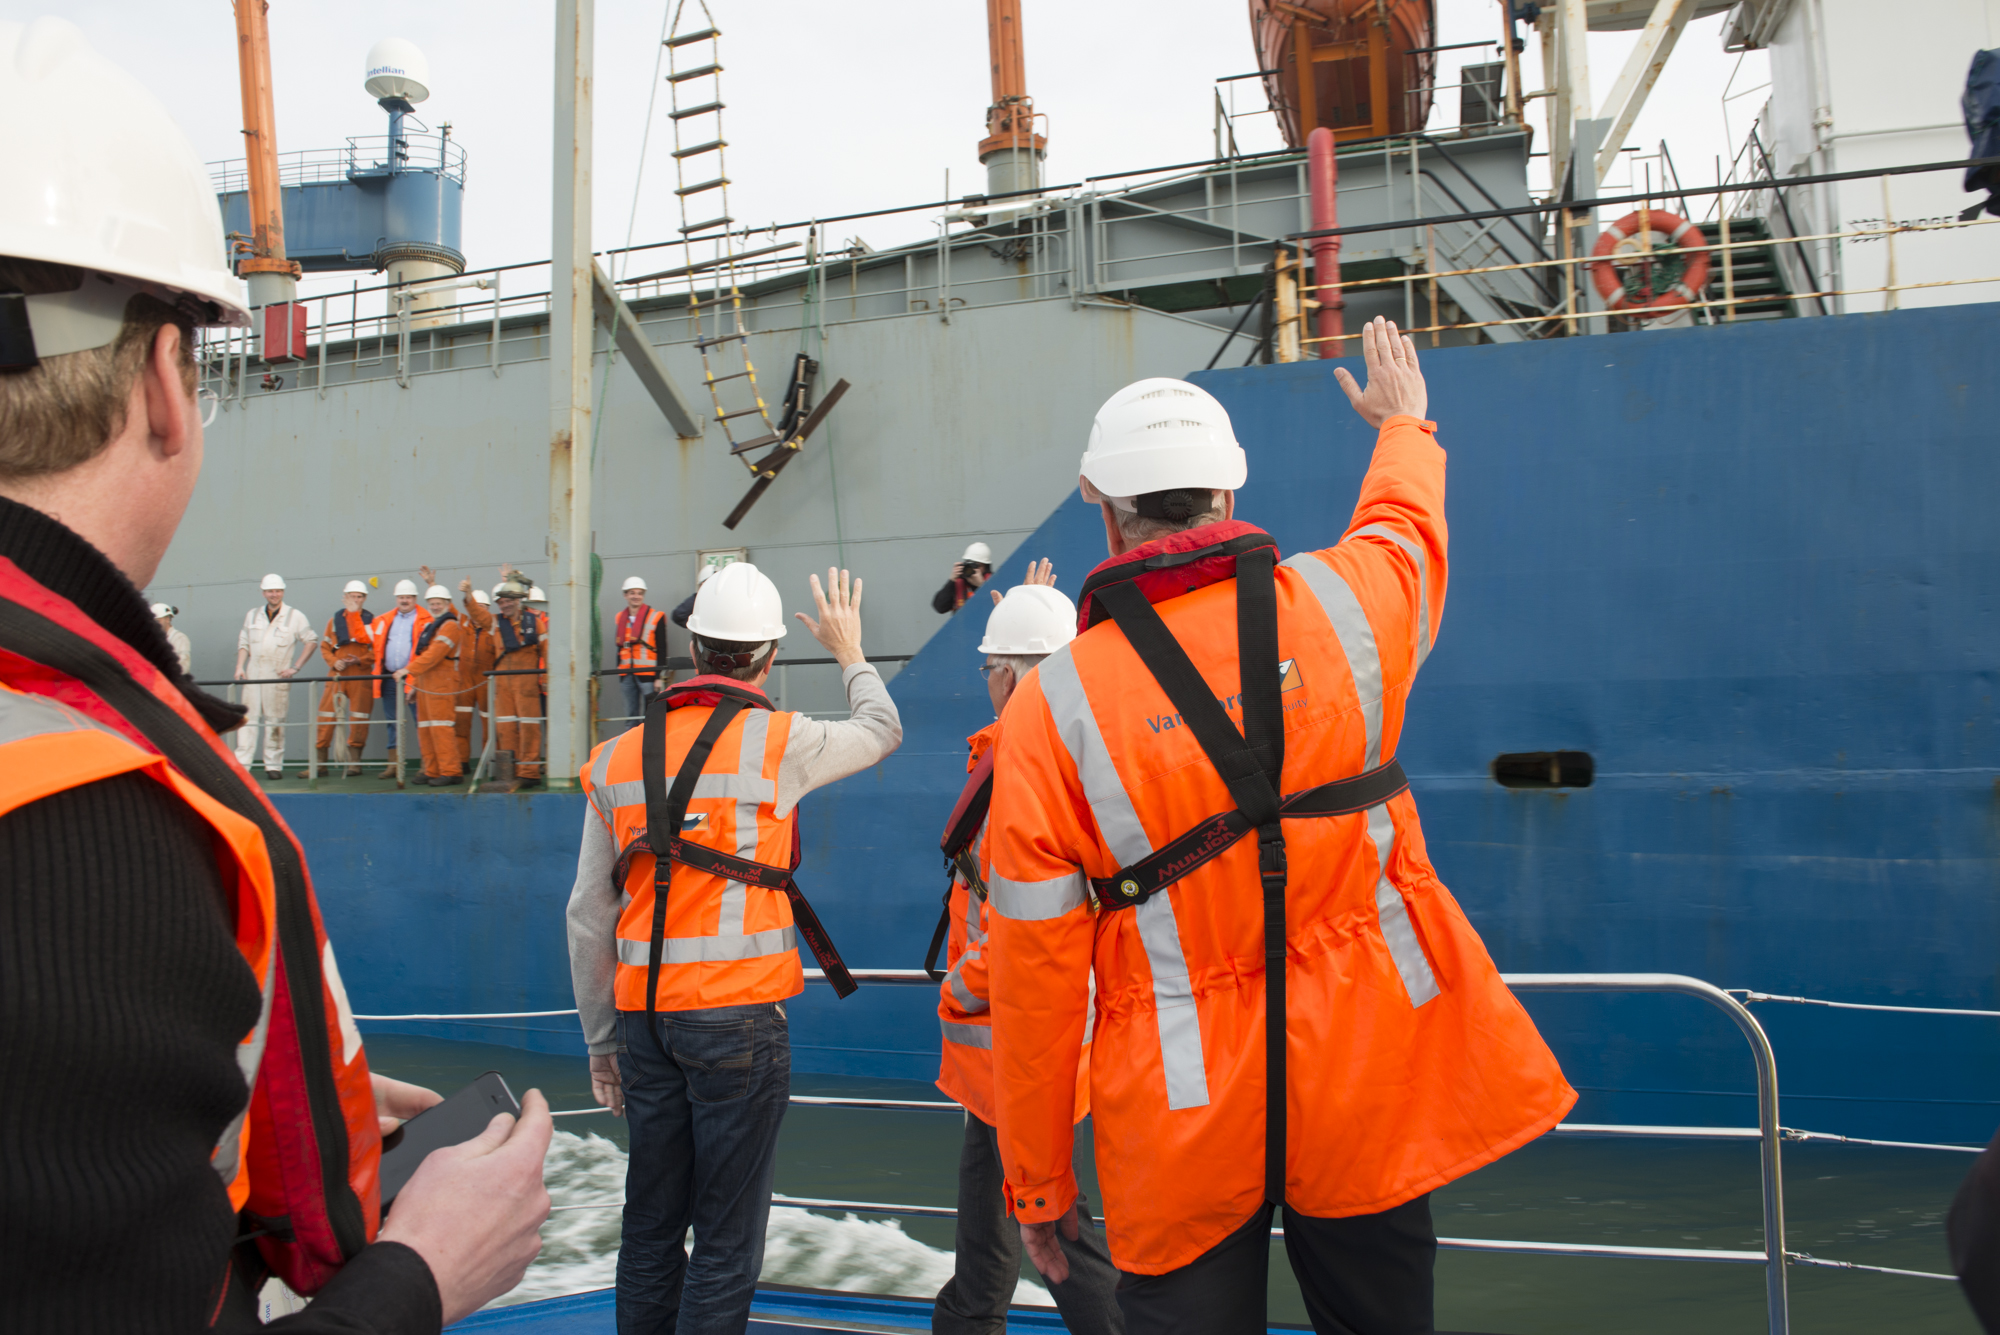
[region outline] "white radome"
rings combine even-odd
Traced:
[[[365,85],[368,95],[378,100],[400,98],[412,104],[423,102],[428,98],[430,78],[426,56],[412,43],[402,38],[386,38],[374,44],[367,55]]]

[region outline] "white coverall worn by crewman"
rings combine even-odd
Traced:
[[[249,711],[244,726],[237,732],[236,759],[247,769],[256,753],[258,733],[263,733],[264,767],[268,773],[281,772],[285,753],[283,725],[289,705],[290,683],[256,684],[260,679],[275,679],[281,669],[292,666],[297,644],[315,644],[319,637],[303,613],[284,602],[275,611],[261,604],[247,613],[239,636],[238,651],[247,651],[242,701]]]

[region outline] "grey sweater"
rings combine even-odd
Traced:
[[[611,881],[618,852],[608,823],[593,805],[586,804],[577,875],[567,907],[567,928],[573,983],[583,1030],[591,1055],[610,1054],[618,1049],[613,985],[616,965],[616,923],[629,897]],[[776,781],[775,814],[783,819],[807,793],[872,766],[896,750],[903,736],[898,712],[875,666],[862,662],[844,670],[843,681],[852,713],[848,720],[816,720],[795,713]]]

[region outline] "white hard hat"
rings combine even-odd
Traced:
[[[177,615],[177,609],[167,603],[155,602],[150,605],[151,614],[156,618]]]
[[[286,589],[286,583],[280,574],[270,573],[262,578],[260,589],[264,591],[282,591]]]
[[[451,601],[451,594],[443,585],[431,585],[423,595],[426,600],[442,599],[448,602]]]
[[[1046,655],[1064,646],[1075,636],[1078,617],[1076,606],[1068,597],[1047,585],[1020,585],[1008,590],[1002,601],[990,613],[978,652],[983,654]]]
[[[1235,437],[1226,411],[1212,395],[1185,381],[1158,377],[1141,380],[1118,391],[1098,410],[1080,466],[1081,475],[1106,499],[1135,497],[1142,494],[1184,488],[1237,491],[1247,479],[1247,457]]]
[[[712,564],[705,564],[698,573],[697,584],[698,589],[717,573],[722,567]]]
[[[490,605],[491,600],[486,591],[476,589],[471,592],[472,599],[483,606]]]
[[[343,594],[350,593],[360,593],[366,595],[368,591],[366,584],[359,580],[351,580],[343,587]]]
[[[0,256],[73,266],[120,282],[90,276],[73,292],[27,296],[25,304],[38,358],[105,346],[118,338],[128,297],[143,290],[177,306],[198,325],[250,323],[244,284],[232,274],[216,193],[207,169],[167,110],[138,80],[94,51],[75,25],[57,17],[0,24],[0,165]]]
[[[538,585],[531,585],[524,599],[531,604],[548,602],[547,595]]]
[[[627,578],[621,586],[621,591],[628,592],[633,590],[646,591],[648,587],[646,581],[642,576],[635,575]]]
[[[960,559],[965,562],[974,562],[985,565],[992,566],[992,553],[990,547],[982,541],[975,541],[968,546]]]
[[[706,639],[745,643],[759,643],[784,638],[786,631],[781,597],[774,583],[753,564],[740,561],[721,567],[717,576],[700,585],[686,629]]]
[[[415,582],[408,579],[402,579],[394,586],[394,594],[398,596],[416,596],[419,592],[418,587]]]

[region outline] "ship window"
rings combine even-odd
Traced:
[[[1589,753],[1577,751],[1503,753],[1494,759],[1491,768],[1494,779],[1501,787],[1517,789],[1582,788],[1591,786],[1594,776],[1594,760]]]

